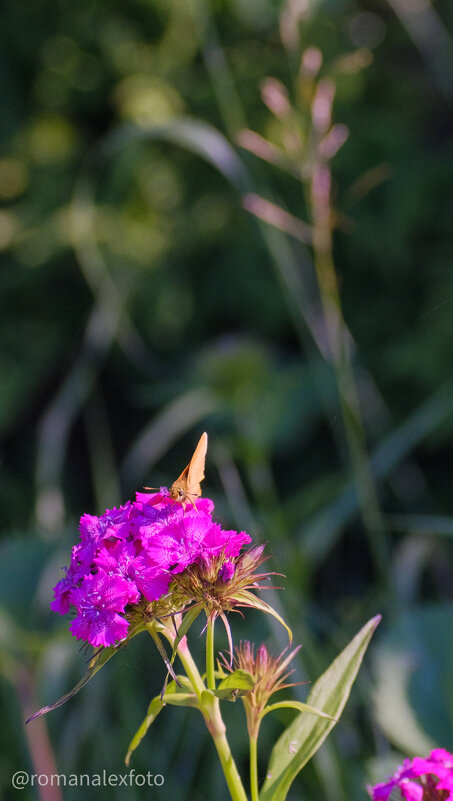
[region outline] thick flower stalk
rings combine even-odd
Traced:
[[[373,801],[386,801],[399,798],[409,801],[453,801],[453,754],[443,749],[434,749],[427,758],[416,757],[411,760],[407,759],[397,770],[394,775],[383,782],[367,789]]]

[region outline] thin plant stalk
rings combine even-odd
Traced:
[[[214,634],[215,620],[209,617],[207,625],[206,648],[206,673],[208,689],[215,690],[215,672],[214,649]]]
[[[250,764],[250,779],[251,801],[259,801],[258,776],[257,747],[257,736],[249,735],[250,742],[249,746]]]

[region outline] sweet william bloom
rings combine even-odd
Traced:
[[[197,499],[195,509],[185,510],[181,504],[173,501],[163,487],[160,493],[138,493],[136,502],[128,502],[119,508],[107,509],[100,517],[84,514],[80,522],[80,541],[72,550],[71,561],[65,576],[56,585],[51,608],[59,614],[76,613],[70,629],[75,637],[86,640],[95,647],[118,644],[128,636],[130,623],[134,621],[134,626],[155,616],[167,615],[182,609],[190,600],[175,591],[175,577],[211,565],[213,559],[217,561],[219,570],[224,563],[220,584],[229,585],[237,569],[236,563],[242,546],[252,541],[245,532],[226,531],[211,519],[214,505],[210,499]]]
[[[399,797],[408,801],[453,801],[453,755],[444,749],[434,749],[427,758],[416,757],[411,760],[405,760],[402,766],[398,768],[394,775],[383,782],[367,789],[373,801],[387,801],[391,798],[396,799],[399,791]]]

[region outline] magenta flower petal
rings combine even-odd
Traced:
[[[433,750],[430,754],[429,759],[434,762],[440,764],[444,767],[450,769],[448,770],[453,770],[453,754],[452,754],[444,749],[439,748]]]
[[[85,640],[89,642],[95,647],[105,647],[112,646],[116,643],[124,639],[127,635],[129,624],[125,619],[115,612],[108,610],[102,610],[95,607],[90,608],[85,608],[72,622],[69,627],[72,634],[79,639]]]
[[[410,760],[406,759],[392,777],[388,777],[385,782],[377,784],[373,787],[367,787],[368,791],[373,801],[388,801],[394,787],[399,787],[402,782],[414,777],[411,762]]]
[[[205,515],[198,515],[194,513],[170,518],[168,523],[162,527],[151,536],[141,537],[144,547],[150,557],[163,569],[170,569],[176,572],[181,572],[190,564],[196,561],[202,552],[202,545],[207,529],[214,525],[209,517]]]
[[[422,786],[413,782],[409,780],[402,780],[399,784],[400,791],[403,798],[407,801],[422,801],[423,795],[423,790]]]
[[[130,570],[131,576],[145,599],[149,602],[156,600],[166,594],[172,577],[170,573],[163,571],[146,553],[142,553],[132,562]]]
[[[238,556],[243,546],[252,542],[251,537],[244,532],[237,532],[233,530],[222,530],[219,524],[211,523],[211,525],[206,531],[203,541],[203,548],[204,552],[208,551],[213,555],[223,552],[226,557],[233,557]]]
[[[165,503],[167,496],[164,490],[166,488],[162,488],[161,491],[153,493],[143,492],[136,492],[136,499],[137,503],[149,506],[150,507]]]
[[[124,578],[108,576],[104,571],[100,571],[96,574],[85,577],[80,586],[71,593],[71,600],[79,613],[71,624],[70,629],[73,635],[80,639],[88,640],[94,647],[111,645],[127,637],[128,622],[117,613],[122,612],[129,599],[130,591],[129,583]]]
[[[71,603],[71,594],[75,587],[74,583],[69,577],[65,577],[58,582],[54,589],[54,598],[50,604],[51,610],[61,615],[67,614],[69,612]]]
[[[373,787],[369,786],[367,788],[369,794],[373,801],[388,801],[391,793],[396,784],[396,780],[392,779],[391,780],[378,784]]]
[[[451,796],[453,793],[453,775],[451,772],[449,775],[445,775],[436,785],[436,789],[443,790],[448,790]]]
[[[118,611],[124,611],[124,608],[128,601],[130,591],[129,584],[124,578],[117,576],[108,576],[104,571],[100,570],[97,574],[86,576],[79,587],[74,590],[71,595],[71,601],[76,608],[80,611],[94,607],[101,610]]]
[[[411,760],[405,760],[404,764],[396,771],[394,776],[385,782],[374,787],[368,787],[368,791],[373,801],[387,801],[394,788],[398,788],[402,798],[408,801],[422,801],[426,799],[444,801],[453,801],[453,755],[444,749],[434,749],[428,758],[415,757]],[[420,779],[420,781],[412,781],[412,779]],[[447,797],[445,791],[449,792]]]
[[[126,578],[128,575],[128,570],[130,563],[136,558],[136,548],[133,542],[125,542],[121,540],[117,540],[113,544],[108,541],[103,543],[96,556],[93,561],[93,563],[110,575],[121,575]]]

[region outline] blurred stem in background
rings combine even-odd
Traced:
[[[284,149],[280,150],[271,143],[253,132],[243,130],[238,136],[239,143],[259,156],[301,178],[311,218],[310,225],[289,214],[277,205],[251,194],[245,196],[244,204],[249,210],[304,242],[311,245],[321,304],[325,337],[323,355],[332,366],[335,376],[348,451],[361,514],[377,573],[381,576],[387,593],[390,589],[388,574],[388,548],[385,522],[380,509],[370,465],[351,357],[352,341],[343,317],[341,299],[333,256],[333,232],[335,217],[331,204],[331,178],[330,161],[345,141],[349,132],[343,124],[331,125],[335,85],[332,79],[324,78],[315,84],[316,74],[322,63],[322,55],[316,48],[298,56],[299,73],[297,77],[297,95],[311,100],[299,114],[292,107],[285,87],[276,79],[268,79],[262,86],[262,99],[281,124]],[[227,131],[230,135],[244,117],[234,80],[214,27],[208,3],[196,4],[199,20],[203,17],[204,53],[205,62],[213,84]],[[291,8],[288,3],[282,15],[281,31],[285,31],[284,14]],[[308,116],[312,126],[305,130],[301,121]],[[267,480],[267,497],[273,481]],[[213,70],[212,53],[217,53]],[[269,471],[265,469],[265,474],[269,479]]]
[[[351,344],[343,317],[340,294],[333,256],[333,233],[334,215],[331,205],[331,178],[330,159],[346,140],[347,132],[342,124],[331,126],[331,115],[335,89],[334,83],[330,79],[320,81],[316,90],[311,110],[313,133],[313,160],[309,176],[310,209],[313,228],[313,253],[328,340],[330,357],[334,368],[343,420],[360,508],[377,570],[388,585],[388,548],[386,542],[386,529],[379,505],[372,474],[370,469],[365,436],[351,358]]]

